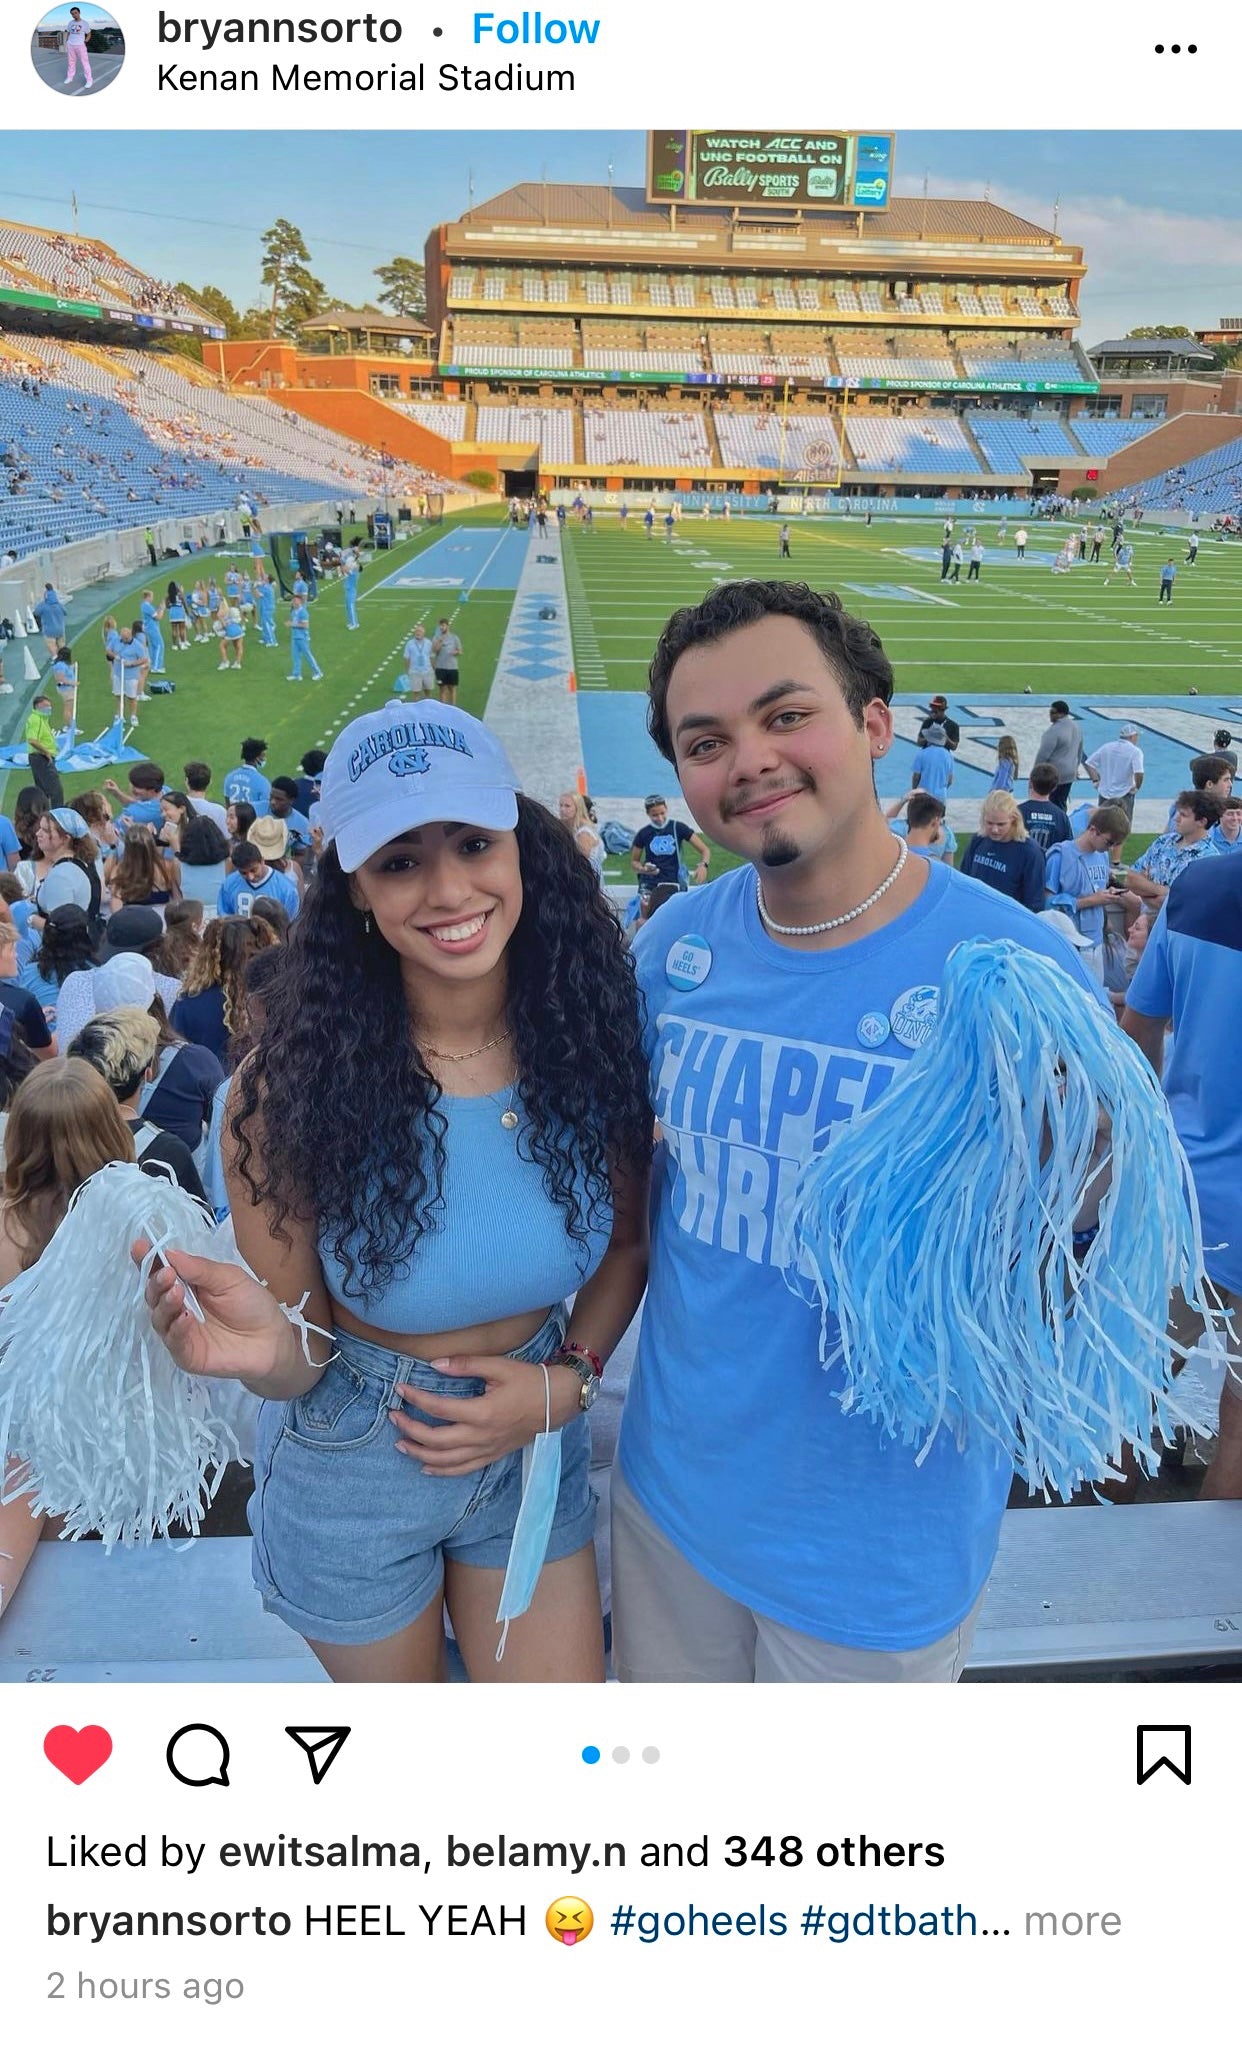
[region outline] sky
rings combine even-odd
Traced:
[[[641,132],[374,134],[365,132],[72,134],[62,130],[0,139],[0,218],[70,229],[70,192],[77,193],[80,226],[158,277],[219,286],[241,307],[259,296],[259,235],[280,214],[292,220],[307,238],[314,273],[350,305],[375,300],[374,268],[397,254],[421,258],[428,231],[465,210],[472,181],[476,203],[523,180],[606,182],[611,161],[617,186],[643,184],[646,136]],[[1242,314],[1242,133],[1006,132],[897,134],[895,191],[918,196],[926,175],[931,196],[990,198],[1028,219],[1050,227],[1059,200],[1058,230],[1066,241],[1083,244],[1088,268],[1080,339],[1088,346],[1142,324],[1213,326],[1226,314]]]
[[[115,19],[108,10],[90,0],[64,0],[64,4],[46,8],[39,21],[39,26],[62,27],[68,23],[73,5],[77,3],[82,20],[90,27],[98,23],[113,25]]]

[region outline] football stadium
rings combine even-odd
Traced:
[[[519,179],[438,220],[420,217],[422,291],[403,308],[345,304],[328,283],[304,317],[276,319],[286,255],[272,261],[270,321],[224,319],[219,300],[148,268],[141,221],[108,241],[47,219],[0,220],[0,759],[19,970],[51,1053],[67,1051],[51,955],[40,938],[48,862],[40,813],[89,819],[105,884],[84,908],[105,974],[104,924],[158,906],[167,941],[181,888],[159,866],[185,832],[184,766],[207,765],[206,800],[228,821],[207,928],[260,925],[232,876],[285,871],[267,891],[296,916],[324,852],[318,777],[335,738],[361,716],[429,695],[400,728],[399,778],[444,744],[430,693],[486,723],[526,795],[574,827],[624,928],[639,931],[653,909],[638,839],[662,805],[674,824],[670,897],[743,862],[703,827],[647,728],[652,655],[670,616],[725,589],[789,579],[871,623],[895,674],[891,738],[875,753],[874,790],[897,835],[966,867],[998,794],[1031,801],[1059,720],[1082,744],[1040,793],[1075,848],[1109,849],[1095,896],[1037,881],[1117,1017],[1162,899],[1140,880],[1149,850],[1187,837],[1232,850],[1242,821],[1227,807],[1242,709],[1242,315],[1113,337],[1085,329],[1084,291],[1105,253],[988,198],[897,193],[902,137],[849,131],[777,137],[659,129],[648,136],[643,184]],[[1076,1492],[1079,1518],[1022,1518],[1015,1484],[968,1679],[1216,1671],[1229,1650],[1203,1620],[1235,1608],[1236,1504],[1193,1503],[1213,1438],[1167,1423],[1159,1457]],[[123,1623],[105,1550],[40,1546],[0,1631],[0,1679],[44,1663],[51,1677],[323,1679],[307,1603],[253,1602],[245,1512],[251,1470],[230,1461],[206,1547],[144,1554],[142,1600]],[[921,984],[857,1022],[856,1068],[840,1098],[870,1108],[881,1041],[919,1048],[938,993]],[[188,968],[179,1004],[224,991],[219,1078],[256,1045],[234,1029],[241,1002],[218,963],[213,985]],[[117,889],[137,820],[160,840],[142,897]],[[606,1495],[616,1415],[593,1442],[595,1492]],[[693,934],[677,991],[707,976],[713,950]],[[1218,1405],[1221,1373],[1192,1363],[1184,1384]],[[937,817],[903,828],[902,812],[921,786]]]

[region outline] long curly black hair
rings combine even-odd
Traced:
[[[366,934],[333,848],[328,848],[282,950],[284,974],[266,996],[266,1021],[253,1058],[239,1070],[238,1105],[232,1122],[239,1174],[280,1238],[291,1212],[312,1217],[344,1271],[347,1296],[378,1295],[437,1216],[444,1190],[446,1118],[437,1108],[442,1092],[416,1048],[398,956],[377,932]],[[583,1251],[610,1198],[609,1156],[634,1171],[650,1159],[653,1127],[635,973],[617,922],[601,895],[595,873],[558,820],[529,798],[518,797],[517,837],[524,905],[507,951],[507,1012],[526,1117],[517,1140],[523,1154],[541,1167],[548,1196],[566,1212],[568,1234]],[[261,1114],[262,1140],[250,1139]]]

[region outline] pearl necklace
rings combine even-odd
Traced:
[[[763,923],[772,933],[786,937],[798,937],[818,935],[837,929],[857,919],[874,906],[896,880],[904,866],[908,852],[906,842],[901,840],[896,862],[888,875],[875,891],[854,908],[843,915],[817,924],[802,926],[786,926],[778,924],[768,912],[764,899],[761,878],[756,875],[756,888],[758,909]]]

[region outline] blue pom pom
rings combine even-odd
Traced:
[[[1174,1286],[1203,1309],[1203,1252],[1193,1185],[1163,1094],[1142,1054],[1065,969],[1011,941],[972,941],[955,947],[946,965],[937,1029],[869,1114],[858,1118],[804,1170],[795,1201],[788,1279],[820,1301],[823,1364],[844,1370],[843,1404],[925,1454],[938,1430],[949,1430],[961,1447],[984,1436],[1002,1450],[1033,1488],[1063,1495],[1108,1475],[1127,1441],[1150,1472],[1158,1461],[1152,1431],[1205,1423],[1175,1400],[1167,1317]],[[1220,1360],[1224,1350],[1209,1321],[1207,1346]]]

